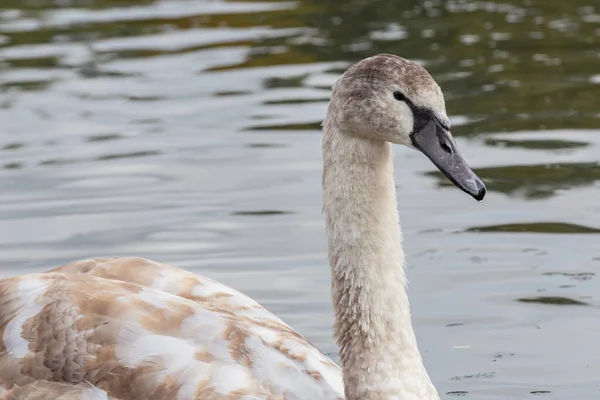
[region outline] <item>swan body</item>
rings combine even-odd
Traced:
[[[404,255],[396,201],[391,142],[420,150],[461,189],[481,201],[486,189],[465,162],[449,132],[450,127],[441,90],[424,68],[400,57],[384,54],[365,59],[351,66],[334,86],[323,128],[323,209],[326,219],[334,314],[334,335],[340,350],[340,368],[297,332],[252,299],[220,283],[171,266],[140,258],[115,258],[78,261],[50,271],[0,280],[0,399],[129,400],[143,399],[312,400],[440,400],[424,366],[411,323],[404,268]]]
[[[222,284],[175,267],[140,258],[114,258],[78,261],[45,273],[26,275],[0,281],[2,341],[0,349],[0,382],[6,390],[16,385],[26,390],[28,384],[37,380],[67,382],[80,385],[72,388],[74,398],[100,398],[134,399],[334,399],[343,397],[341,372],[333,362],[277,317],[250,298]],[[47,385],[38,389],[64,391],[64,387]]]

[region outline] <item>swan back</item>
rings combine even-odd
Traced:
[[[93,400],[120,400],[114,397],[109,397],[105,391],[98,389],[87,383],[82,383],[75,385],[63,382],[35,381],[23,386],[16,385],[10,390],[0,393],[0,400]]]
[[[174,267],[138,258],[80,261],[46,273],[0,280],[0,325],[3,329],[0,351],[0,386],[8,390],[40,380],[78,384],[86,382],[118,399],[196,399],[218,397],[237,399],[334,399],[344,397],[340,369],[305,339],[253,300],[226,286]]]

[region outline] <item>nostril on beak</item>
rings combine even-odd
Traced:
[[[451,146],[450,146],[445,142],[441,142],[440,144],[442,149],[448,154],[452,154],[453,152]]]

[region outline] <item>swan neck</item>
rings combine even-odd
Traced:
[[[322,184],[324,209],[328,238],[328,254],[332,278],[332,293],[335,316],[334,335],[339,348],[344,378],[346,400],[395,399],[435,400],[439,398],[425,370],[412,327],[404,267],[404,255],[397,205],[391,145],[387,142],[350,136],[341,131],[330,114],[323,125],[323,152],[324,164]]]

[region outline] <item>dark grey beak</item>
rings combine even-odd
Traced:
[[[433,119],[429,122],[420,130],[412,134],[411,138],[413,145],[429,158],[444,175],[459,188],[480,202],[486,194],[486,189],[484,184],[471,169],[459,152],[458,148],[454,140],[446,129]]]

